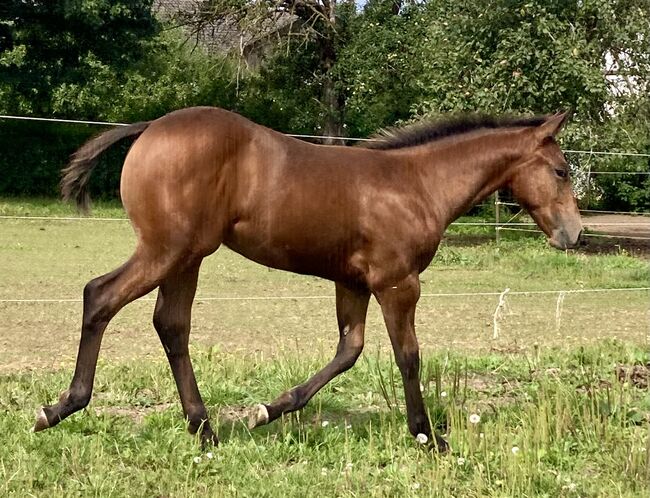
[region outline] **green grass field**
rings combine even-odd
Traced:
[[[252,403],[271,401],[280,392],[305,379],[330,359],[337,339],[332,283],[263,268],[223,248],[204,262],[197,297],[229,300],[197,300],[193,317],[192,349],[199,385],[223,444],[208,455],[185,430],[175,388],[151,322],[153,301],[144,299],[128,306],[111,322],[104,341],[91,407],[44,433],[30,434],[34,410],[44,402],[53,402],[69,382],[79,335],[81,302],[0,302],[0,496],[645,496],[650,492],[650,400],[649,381],[650,292],[642,291],[567,294],[558,304],[558,294],[510,295],[499,323],[500,337],[493,339],[493,321],[498,295],[450,296],[430,295],[487,292],[650,287],[649,261],[615,249],[604,255],[550,250],[540,238],[508,236],[499,244],[468,245],[464,234],[445,241],[429,269],[421,275],[423,296],[418,307],[417,327],[423,355],[422,384],[432,419],[448,437],[454,452],[442,457],[425,452],[407,433],[400,378],[391,361],[389,343],[375,302],[370,306],[366,350],[356,367],[331,383],[302,412],[251,432],[233,415]],[[33,299],[79,299],[85,282],[120,265],[129,255],[135,242],[128,221],[2,219],[0,223],[0,300]],[[0,199],[1,216],[75,216],[69,207],[51,201]],[[112,218],[125,216],[117,203],[96,204],[93,216]],[[468,421],[473,413],[481,417],[477,425]]]

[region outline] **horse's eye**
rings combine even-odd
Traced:
[[[564,169],[555,169],[555,172],[558,177],[563,178],[567,177],[567,171]]]

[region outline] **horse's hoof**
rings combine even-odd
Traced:
[[[50,428],[50,424],[45,413],[44,409],[42,407],[36,411],[36,420],[35,424],[31,430],[33,432],[39,432],[44,430]]]
[[[430,446],[430,450],[435,452],[441,455],[451,453],[452,450],[447,441],[440,436],[434,433],[434,440]]]
[[[259,426],[264,425],[269,422],[269,417],[267,407],[263,404],[258,404],[251,408],[248,417],[248,425],[249,431]]]
[[[201,434],[201,447],[206,450],[219,445],[219,441],[217,436],[214,433],[210,432]]]

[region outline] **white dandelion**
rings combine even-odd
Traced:
[[[422,433],[418,433],[416,437],[416,441],[421,444],[426,444],[428,441],[428,436]]]
[[[474,425],[478,424],[480,422],[481,418],[479,414],[474,413],[469,416],[469,422]]]
[[[201,462],[201,457],[199,456],[197,456],[193,458],[193,462],[196,464],[202,463]]]
[[[511,452],[514,454],[512,455],[516,455],[520,452],[520,448],[517,446],[513,446],[511,450]]]

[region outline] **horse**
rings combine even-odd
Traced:
[[[125,159],[121,175],[121,199],[138,239],[134,254],[118,269],[90,281],[84,288],[81,336],[72,382],[55,404],[39,408],[33,431],[48,429],[89,404],[102,336],[108,323],[124,305],[158,288],[153,321],[173,373],[189,433],[198,434],[203,444],[218,444],[196,382],[188,350],[191,310],[202,260],[223,245],[249,259],[272,268],[320,277],[334,282],[339,339],[334,358],[307,381],[284,392],[272,402],[250,407],[248,423],[251,428],[266,424],[286,413],[301,409],[327,382],[353,366],[363,350],[367,308],[371,295],[378,301],[403,382],[409,433],[443,452],[449,447],[443,438],[432,431],[420,389],[419,370],[420,354],[413,322],[421,288],[418,277],[431,261],[449,224],[497,189],[508,188],[546,235],[551,245],[562,250],[576,247],[581,237],[582,225],[565,158],[555,138],[567,119],[567,112],[533,117],[465,115],[389,130],[364,146],[318,145],[301,141],[252,122],[235,113],[210,106],[180,109],[157,119],[110,130],[88,141],[73,155],[60,180],[64,200],[74,200],[83,212],[89,206],[88,181],[101,153],[120,140],[136,137]]]

